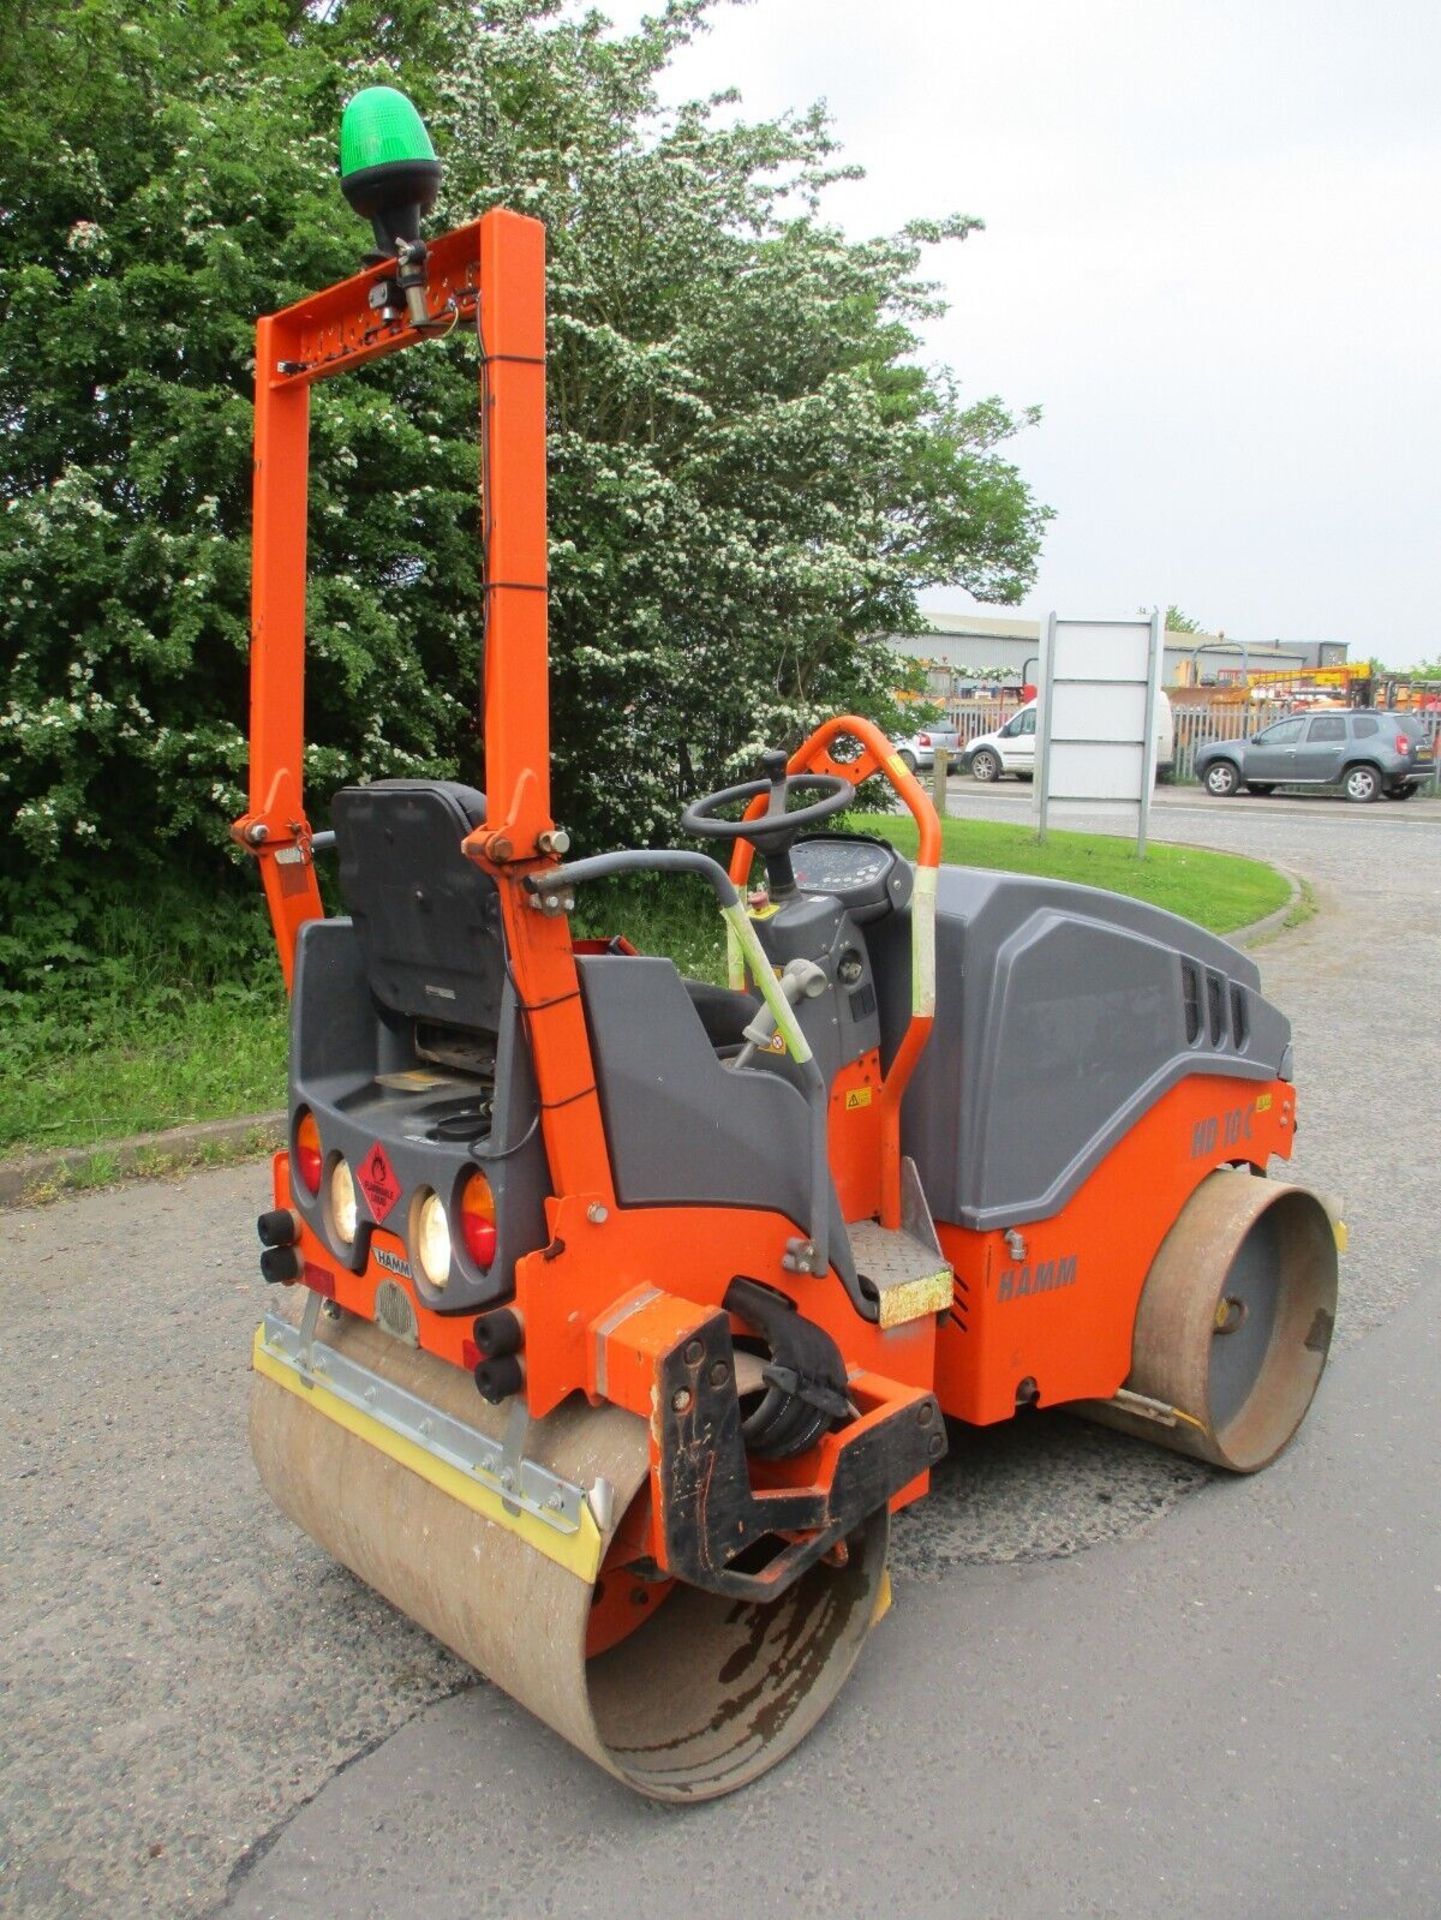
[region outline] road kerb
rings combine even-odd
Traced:
[[[217,1158],[260,1157],[273,1151],[283,1143],[286,1115],[281,1111],[187,1125],[82,1147],[35,1154],[0,1161],[0,1209],[21,1206],[122,1177],[155,1177]]]
[[[1289,898],[1283,905],[1260,919],[1225,936],[1229,943],[1241,949],[1247,949],[1283,928],[1291,915],[1304,898],[1303,885],[1298,875],[1271,862],[1274,869],[1286,879],[1290,888]]]

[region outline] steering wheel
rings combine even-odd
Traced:
[[[781,750],[767,750],[760,762],[765,777],[706,795],[685,808],[680,822],[683,830],[698,837],[750,842],[765,859],[773,892],[794,891],[795,881],[789,858],[790,848],[803,830],[845,809],[853,800],[854,788],[845,777],[823,774],[787,775],[787,755]],[[767,794],[767,812],[751,819],[718,818],[718,809],[736,802],[748,802]],[[808,804],[786,811],[789,797],[808,793],[820,795]]]

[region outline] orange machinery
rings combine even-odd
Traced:
[[[697,851],[631,851],[576,860],[551,810],[547,713],[544,236],[538,223],[503,210],[423,244],[414,212],[370,206],[379,252],[364,271],[258,324],[250,808],[233,831],[259,864],[294,1011],[289,1138],[259,1230],[276,1301],[255,1338],[251,1444],[277,1503],[341,1560],[614,1774],[659,1799],[705,1798],[746,1783],[793,1747],[827,1707],[885,1606],[887,1523],[973,1425],[1060,1403],[1237,1471],[1263,1465],[1298,1426],[1323,1367],[1337,1287],[1333,1224],[1313,1194],[1262,1176],[1295,1133],[1289,1032],[1246,959],[1183,921],[1087,890],[939,867],[940,829],[927,797],[868,720],[841,716],[749,781],[687,809],[685,831],[731,845],[730,873]],[[484,794],[444,781],[344,788],[316,833],[302,791],[308,400],[312,384],[460,327],[479,337],[485,582]],[[571,935],[577,889],[634,870],[709,888],[728,931],[730,986],[683,980],[668,961]],[[919,827],[918,860],[824,824],[871,775],[886,778]],[[326,917],[314,866],[334,842],[346,914]]]

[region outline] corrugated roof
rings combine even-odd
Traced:
[[[927,634],[940,638],[1040,642],[1041,620],[987,609],[961,613],[926,613],[926,630],[918,634],[888,634],[881,636],[898,652],[924,658]],[[1245,642],[1204,631],[1182,632],[1166,629],[1165,644],[1172,652],[1187,652],[1204,646],[1215,660],[1232,655],[1254,660],[1275,656],[1287,661],[1306,658],[1318,645],[1314,642]]]

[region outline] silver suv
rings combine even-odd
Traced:
[[[1210,795],[1227,798],[1244,785],[1253,793],[1266,795],[1279,786],[1337,786],[1349,801],[1365,803],[1380,797],[1406,799],[1434,775],[1436,763],[1431,741],[1421,720],[1412,714],[1373,710],[1351,710],[1295,715],[1274,723],[1248,739],[1211,742],[1196,753],[1195,772]]]
[[[944,747],[954,760],[959,746],[959,735],[956,731],[938,727],[929,727],[895,743],[897,756],[911,773],[934,769],[936,748]]]

